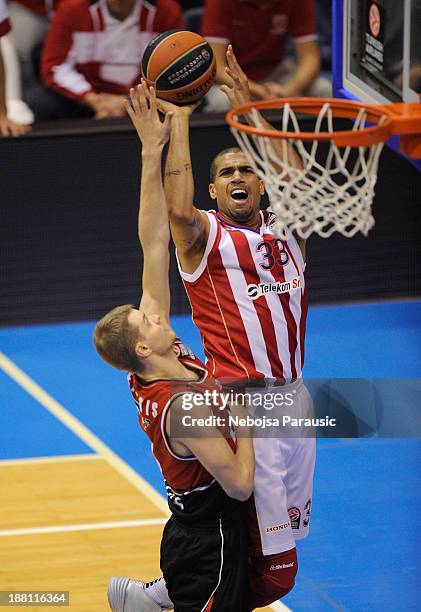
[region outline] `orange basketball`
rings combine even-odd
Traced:
[[[205,39],[196,33],[184,30],[170,30],[159,35],[152,40],[147,47],[142,58],[141,66],[143,75],[148,84],[154,86],[158,97],[180,105],[194,103],[204,96],[210,88],[215,78],[216,72],[216,63],[212,49]]]

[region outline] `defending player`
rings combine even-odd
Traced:
[[[218,212],[207,212],[196,209],[193,203],[194,190],[189,141],[189,119],[191,110],[159,101],[161,110],[173,113],[172,131],[166,167],[165,185],[172,236],[176,245],[180,272],[192,306],[194,321],[200,329],[209,372],[217,378],[273,381],[282,386],[282,391],[294,393],[294,409],[301,413],[312,410],[311,399],[301,379],[307,307],[304,273],[305,241],[298,242],[290,233],[286,241],[278,239],[271,233],[275,217],[269,210],[260,211],[260,200],[265,188],[244,153],[238,147],[222,151],[214,160],[211,170],[210,197],[216,201]],[[295,540],[306,537],[309,527],[315,454],[315,439],[281,438],[254,438],[256,464],[254,494],[248,504],[248,528],[251,539],[252,574],[251,579],[252,607],[265,606],[293,589],[297,567]],[[222,86],[233,106],[251,101],[248,83],[230,48],[227,53],[228,75],[233,79],[233,87]],[[263,285],[270,290],[259,293]]]
[[[94,334],[95,347],[101,356],[114,367],[129,371],[130,388],[137,405],[140,425],[152,442],[153,452],[160,465],[166,483],[169,505],[172,515],[165,527],[161,547],[161,567],[171,600],[165,599],[158,605],[151,601],[140,584],[127,578],[114,578],[110,581],[108,595],[111,608],[114,612],[156,611],[173,604],[176,612],[191,612],[195,610],[220,610],[236,612],[244,610],[248,579],[247,566],[247,541],[239,501],[251,495],[254,465],[251,437],[237,437],[235,453],[233,441],[225,439],[219,430],[207,428],[206,438],[193,431],[190,437],[170,438],[170,428],[183,413],[182,392],[193,383],[195,392],[200,391],[208,375],[204,365],[176,338],[169,322],[170,297],[168,276],[169,258],[169,229],[161,173],[161,157],[163,148],[169,137],[171,118],[169,114],[162,124],[158,115],[154,90],[143,83],[130,94],[132,105],[127,110],[142,142],[142,170],[139,221],[139,236],[144,256],[142,299],[138,309],[128,305],[115,308],[97,324]],[[205,406],[188,413],[193,416],[207,417],[211,414],[210,408]],[[244,428],[243,435],[248,436],[250,432]]]

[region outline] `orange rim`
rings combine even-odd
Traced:
[[[242,105],[229,111],[226,116],[226,120],[232,128],[251,135],[282,139],[314,141],[332,141],[339,146],[368,146],[387,141],[393,134],[400,134],[413,135],[415,139],[421,135],[421,104],[416,103],[404,104],[376,105],[330,98],[287,98],[276,100],[254,102]],[[257,111],[266,110],[274,110],[282,108],[288,103],[296,113],[305,113],[316,117],[326,102],[330,104],[332,112],[334,118],[342,118],[355,119],[362,108],[367,112],[366,120],[374,125],[362,128],[357,131],[347,130],[332,132],[291,132],[275,129],[271,130],[252,126],[240,123],[238,117],[249,113],[254,107]]]

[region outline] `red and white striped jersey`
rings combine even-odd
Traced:
[[[7,34],[11,29],[11,27],[9,19],[9,15],[5,0],[0,0],[0,37]]]
[[[136,0],[132,13],[122,22],[112,16],[108,9],[107,0],[98,0],[92,3],[87,0],[67,0],[59,4],[44,45],[41,61],[41,75],[45,84],[64,96],[78,100],[90,92],[126,95],[129,89],[141,80],[140,60],[146,47],[156,34],[172,29],[183,28],[184,23],[180,6],[175,0]]]
[[[257,230],[231,225],[213,211],[207,213],[210,221],[210,231],[207,245],[201,263],[193,274],[187,274],[179,268],[191,304],[194,322],[200,331],[210,374],[218,379],[247,378],[270,378],[290,380],[301,376],[304,358],[304,343],[307,309],[307,299],[304,276],[305,263],[297,242],[291,233],[286,241],[278,239],[271,233],[276,217],[270,210],[261,211],[261,227]]]

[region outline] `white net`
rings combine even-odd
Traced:
[[[280,139],[254,135],[232,128],[239,145],[251,160],[258,175],[263,181],[273,210],[277,217],[275,231],[281,238],[285,238],[285,228],[293,231],[305,239],[313,232],[322,237],[329,237],[336,231],[347,237],[351,237],[360,230],[365,236],[375,223],[371,210],[377,176],[378,161],[384,143],[363,147],[339,147],[332,141],[327,142]],[[334,131],[334,116],[330,104],[326,103],[322,107],[316,120],[314,132]],[[301,132],[297,116],[289,104],[285,104],[282,109],[282,131]],[[367,129],[367,112],[361,107],[353,121],[352,131]],[[259,128],[264,128],[259,114],[254,108],[251,112],[254,125]]]

